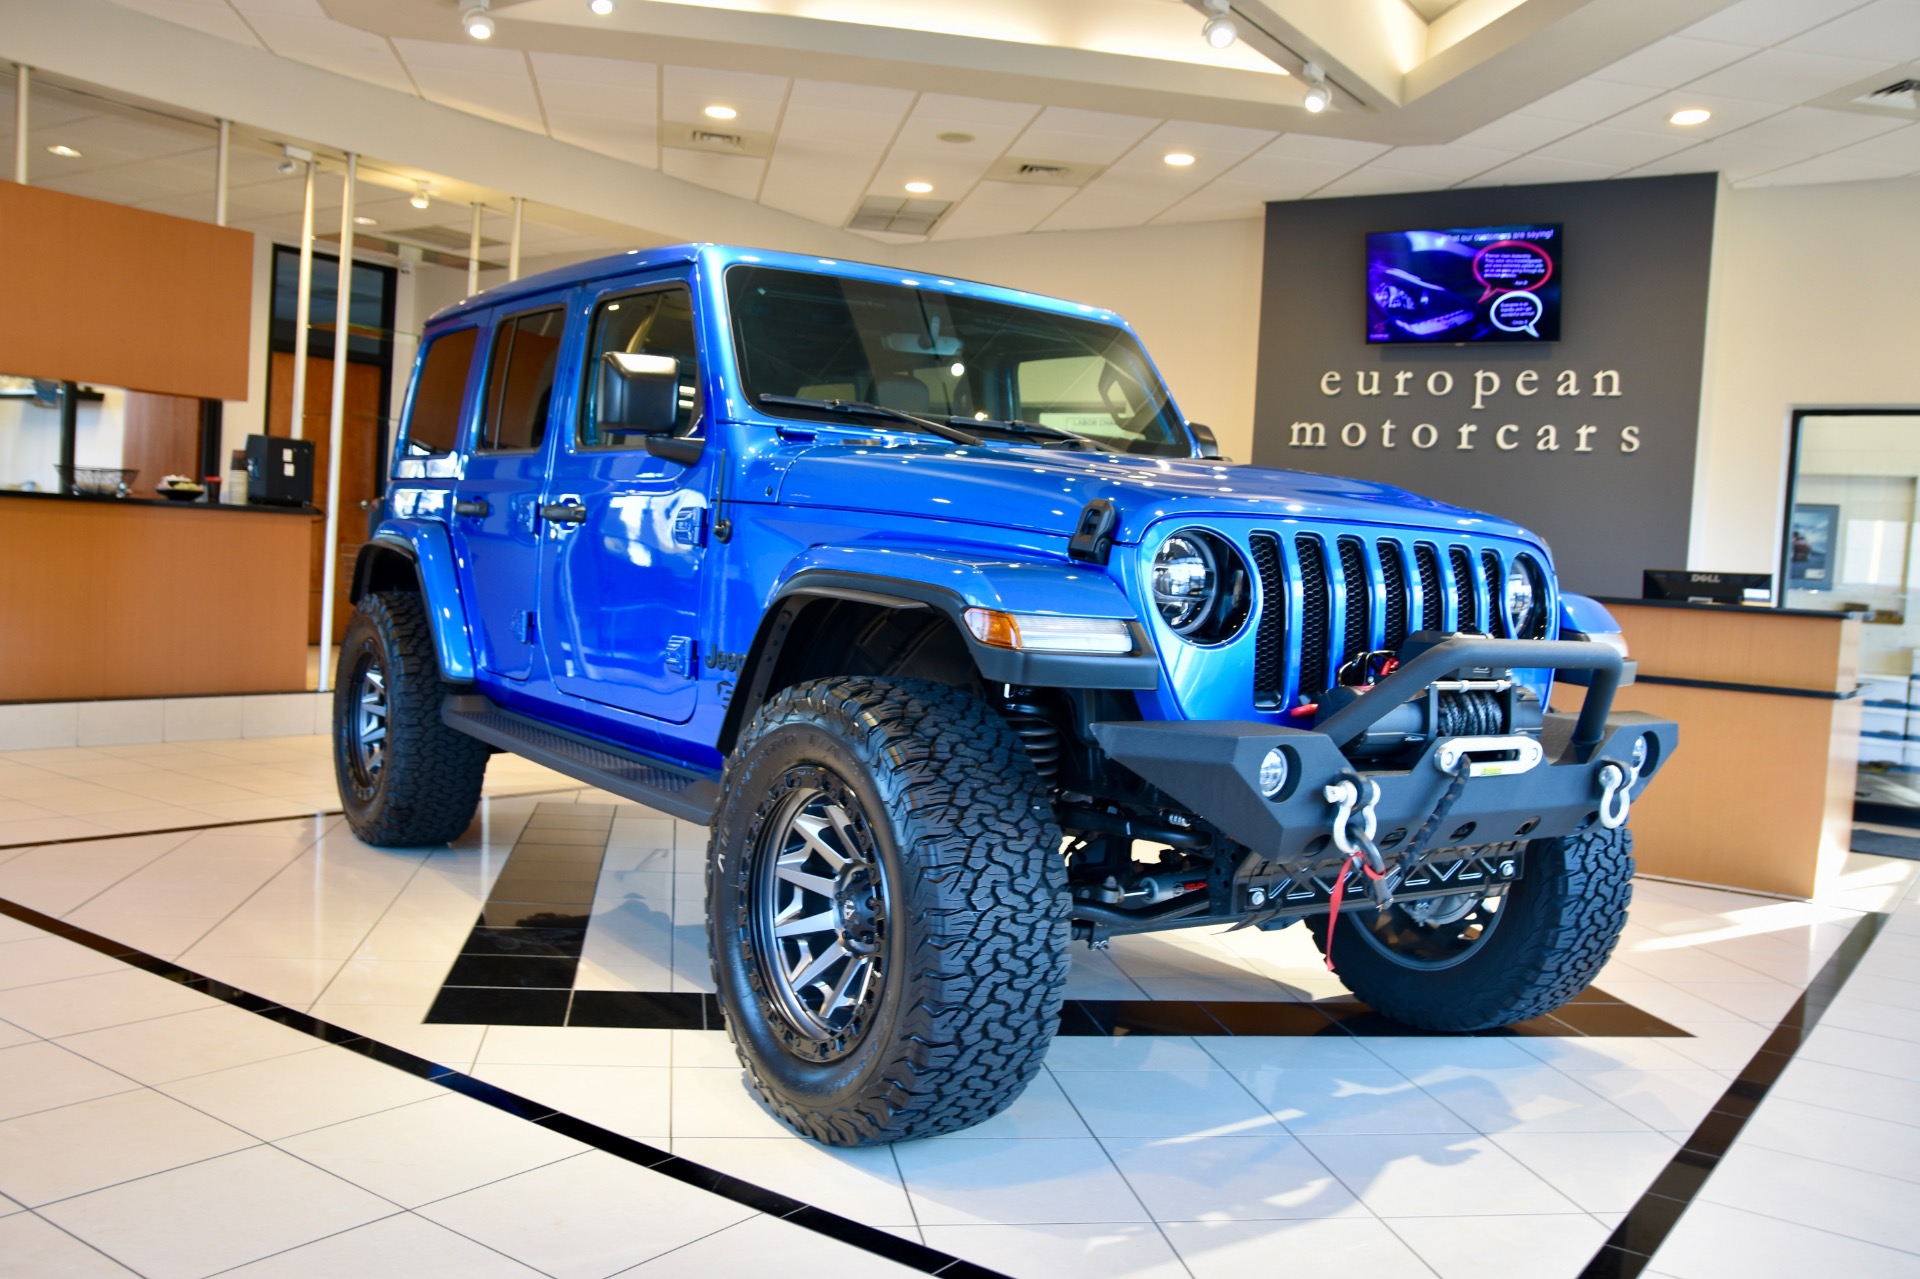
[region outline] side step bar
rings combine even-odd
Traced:
[[[606,743],[554,729],[505,710],[481,694],[448,695],[442,707],[442,721],[462,733],[599,788],[697,824],[709,825],[718,805],[721,790],[715,778]]]

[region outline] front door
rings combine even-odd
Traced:
[[[686,723],[695,711],[700,657],[696,642],[708,529],[709,481],[716,449],[705,448],[690,462],[669,460],[646,451],[646,435],[603,428],[596,406],[606,388],[608,357],[662,356],[678,362],[672,435],[685,442],[700,442],[706,434],[693,297],[685,279],[642,288],[609,291],[593,299],[577,414],[555,452],[545,500],[541,584],[542,643],[555,684],[563,692],[672,723]]]
[[[464,580],[463,590],[479,634],[479,663],[486,672],[514,680],[528,677],[535,649],[539,539],[538,511],[545,474],[547,424],[563,351],[564,309],[558,304],[500,316],[493,325],[473,440],[462,477],[456,483],[453,525]]]

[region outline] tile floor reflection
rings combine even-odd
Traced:
[[[753,1101],[722,1031],[427,1021],[455,970],[486,987],[473,938],[489,903],[557,894],[586,917],[567,991],[708,993],[700,875],[706,831],[496,756],[479,820],[441,850],[375,850],[357,842],[336,815],[324,738],[302,737],[0,753],[0,896],[743,1179],[1013,1276],[1189,1276],[1291,1274],[1577,1276],[1867,910],[1898,912],[1647,1272],[1680,1277],[1778,1272],[1794,1256],[1873,1275],[1920,1270],[1911,1212],[1920,1148],[1920,909],[1909,901],[1914,865],[1859,857],[1831,900],[1802,904],[1642,880],[1623,944],[1596,986],[1685,1032],[1675,1036],[1442,1037],[1158,1035],[1060,1038],[1030,1091],[1005,1114],[968,1132],[888,1148],[834,1151],[794,1138]],[[9,919],[0,925],[0,1272],[163,1275],[442,1274],[726,1274],[770,1248],[858,1273],[906,1273],[891,1262],[695,1189]],[[1121,938],[1105,953],[1076,948],[1069,997],[1088,1000],[1235,1000],[1313,1009],[1347,997],[1300,930]],[[602,840],[591,875],[575,873],[579,830]],[[515,844],[546,848],[503,880]]]

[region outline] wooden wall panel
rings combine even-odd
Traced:
[[[0,372],[46,379],[88,382],[164,394],[231,400],[247,399],[253,263],[253,233],[0,181],[0,273],[6,303],[0,306]]]
[[[340,640],[353,610],[348,598],[355,561],[367,534],[367,506],[376,496],[380,459],[381,369],[375,365],[350,362],[347,367],[338,537],[334,555],[337,578],[333,639]],[[306,438],[315,442],[315,506],[325,506],[333,363],[330,357],[309,356],[303,424]],[[271,355],[267,428],[270,435],[291,435],[291,405],[294,359],[291,353],[276,352]],[[312,535],[309,643],[318,644],[322,589],[324,522],[316,522]]]
[[[0,701],[147,697],[302,690],[306,681],[306,614],[310,516],[197,506],[0,496],[0,684]]]
[[[135,392],[127,394],[121,465],[138,471],[133,484],[135,494],[142,497],[152,496],[163,475],[180,474],[201,479],[199,451],[202,400]]]

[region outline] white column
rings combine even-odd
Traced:
[[[479,277],[482,236],[482,219],[483,205],[476,201],[472,206],[467,283],[467,296],[471,297],[479,292]]]
[[[218,122],[215,205],[214,221],[217,226],[226,226],[228,218],[228,198],[230,155],[230,121],[222,117]]]
[[[339,509],[344,427],[344,405],[350,329],[354,243],[355,184],[357,173],[357,153],[347,152],[343,197],[333,359],[325,513],[318,692],[332,689],[332,634],[337,582],[337,542],[341,513]]]
[[[512,203],[512,219],[509,252],[508,277],[510,281],[519,279],[520,273],[520,264],[524,198],[515,196]]]
[[[29,151],[30,95],[31,70],[27,66],[15,63],[14,68],[16,79],[16,120],[15,133],[16,139],[13,180],[22,185],[28,184],[29,175],[28,162]]]
[[[309,159],[306,163],[304,206],[298,275],[294,344],[294,364],[290,420],[290,436],[295,439],[304,438],[304,414],[310,337],[309,326],[311,291],[315,190],[315,162]]]

